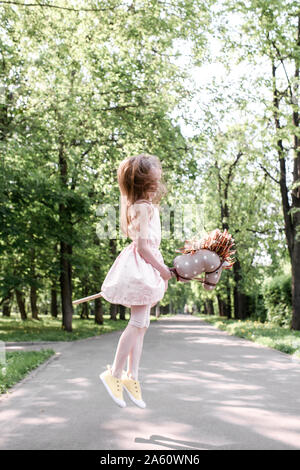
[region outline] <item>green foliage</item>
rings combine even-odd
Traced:
[[[64,2],[58,2],[59,8],[48,8],[46,3],[42,5],[0,5],[0,18],[2,26],[0,33],[1,56],[0,67],[1,86],[0,109],[0,152],[3,157],[0,174],[0,254],[1,258],[0,279],[0,300],[18,288],[28,300],[31,287],[38,288],[38,301],[43,295],[49,299],[51,289],[59,291],[63,255],[71,265],[74,298],[84,296],[86,291],[97,292],[105,275],[116,256],[109,239],[98,239],[96,232],[97,222],[96,209],[99,204],[107,203],[117,205],[119,200],[116,170],[122,158],[143,151],[159,154],[167,179],[173,180],[172,190],[180,200],[184,188],[177,180],[177,174],[184,168],[186,180],[193,180],[196,166],[194,152],[188,149],[176,120],[169,118],[177,105],[182,106],[193,95],[187,84],[187,72],[173,59],[181,54],[177,51],[176,40],[193,38],[193,47],[199,63],[205,49],[206,33],[210,20],[209,3],[199,0],[168,4],[151,0],[133,3],[104,0],[98,9],[95,2],[81,0],[75,3],[69,0]],[[60,247],[62,243],[68,244],[68,252],[61,256]],[[118,243],[118,251],[124,247],[124,240]],[[167,243],[164,250],[173,252]]]
[[[251,320],[257,320],[263,323],[267,320],[267,311],[262,293],[259,292],[261,291],[255,291],[257,292],[251,294],[250,297],[250,303],[249,307],[251,314]]]
[[[295,84],[290,68],[300,49],[295,45],[298,4],[287,0],[210,1],[197,0],[161,2],[146,0],[135,2],[108,0],[97,2],[80,0],[57,2],[61,8],[48,8],[47,4],[32,6],[0,5],[1,86],[0,115],[0,203],[0,301],[18,288],[25,295],[27,308],[31,288],[36,288],[39,307],[50,304],[50,290],[59,292],[62,264],[61,243],[68,243],[67,259],[72,277],[73,299],[97,292],[106,273],[117,255],[129,240],[98,239],[96,229],[101,220],[96,213],[97,205],[105,203],[117,205],[119,201],[116,171],[120,159],[143,150],[160,156],[170,192],[164,203],[179,207],[185,204],[203,204],[203,230],[208,231],[227,224],[234,237],[240,266],[238,282],[232,271],[225,271],[215,292],[204,291],[202,285],[171,282],[162,304],[172,302],[176,311],[188,303],[199,304],[208,298],[216,300],[216,292],[225,300],[237,281],[240,290],[251,297],[252,317],[265,322],[267,303],[269,319],[287,325],[290,316],[286,293],[281,292],[279,304],[274,299],[258,293],[263,279],[280,271],[279,261],[287,252],[283,223],[278,173],[278,139],[282,138],[286,159],[291,157],[295,131],[291,116],[293,105],[290,94]],[[219,66],[217,72],[204,86],[188,81],[193,64],[207,65],[214,59]],[[277,84],[280,97],[280,129],[273,129],[272,60],[281,74]],[[170,265],[183,240],[176,240],[163,237],[161,247],[166,264]],[[179,121],[193,125],[194,137],[186,138],[182,132]],[[46,337],[57,337],[43,321],[32,337],[38,337],[44,327]],[[217,58],[208,46],[219,39],[221,48]],[[250,64],[239,77],[237,64]],[[189,64],[184,67],[179,61],[181,52]],[[206,75],[205,67],[198,70],[199,78]],[[70,338],[77,337],[77,320],[75,316],[75,329]],[[193,110],[193,118],[187,110],[191,102]],[[80,322],[84,334],[90,335]]]
[[[272,279],[265,281],[262,289],[264,301],[265,306],[267,310],[267,320],[279,326],[289,326],[291,321],[292,316],[291,295],[291,276],[287,274],[276,276]]]

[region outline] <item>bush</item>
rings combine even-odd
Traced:
[[[265,282],[263,286],[263,293],[264,303],[267,310],[267,320],[277,325],[282,326],[290,326],[291,321],[292,317],[292,302],[291,279],[291,275],[283,275],[277,276],[272,279]]]
[[[251,295],[250,298],[250,306],[249,304],[251,315],[251,320],[255,320],[259,321],[263,323],[267,321],[267,314],[268,312],[265,305],[264,300],[264,296],[259,292],[256,293]]]

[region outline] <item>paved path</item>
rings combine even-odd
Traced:
[[[151,324],[145,338],[140,374],[144,397],[148,406],[145,410],[137,408],[127,400],[128,406],[122,410],[113,403],[99,380],[98,375],[112,359],[121,332],[116,332],[93,338],[56,346],[57,355],[39,368],[20,384],[16,386],[11,394],[0,399],[0,449],[94,449],[98,450],[125,449],[196,449],[300,449],[300,364],[284,354],[229,335],[195,317],[183,315],[170,318],[163,318]]]

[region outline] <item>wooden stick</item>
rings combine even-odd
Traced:
[[[75,305],[85,302],[93,300],[99,297],[102,297],[102,294],[100,293],[99,293],[83,298],[73,301],[72,304]]]

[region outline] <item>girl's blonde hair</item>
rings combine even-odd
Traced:
[[[118,182],[121,194],[121,215],[120,219],[121,223],[121,229],[125,236],[128,237],[128,227],[130,220],[128,211],[130,206],[140,199],[147,199],[148,193],[153,191],[155,194],[151,201],[155,204],[159,204],[160,200],[167,192],[167,188],[162,176],[159,182],[157,181],[157,177],[152,170],[155,169],[162,170],[161,162],[157,156],[143,153],[136,156],[125,158],[120,164],[117,172]]]

